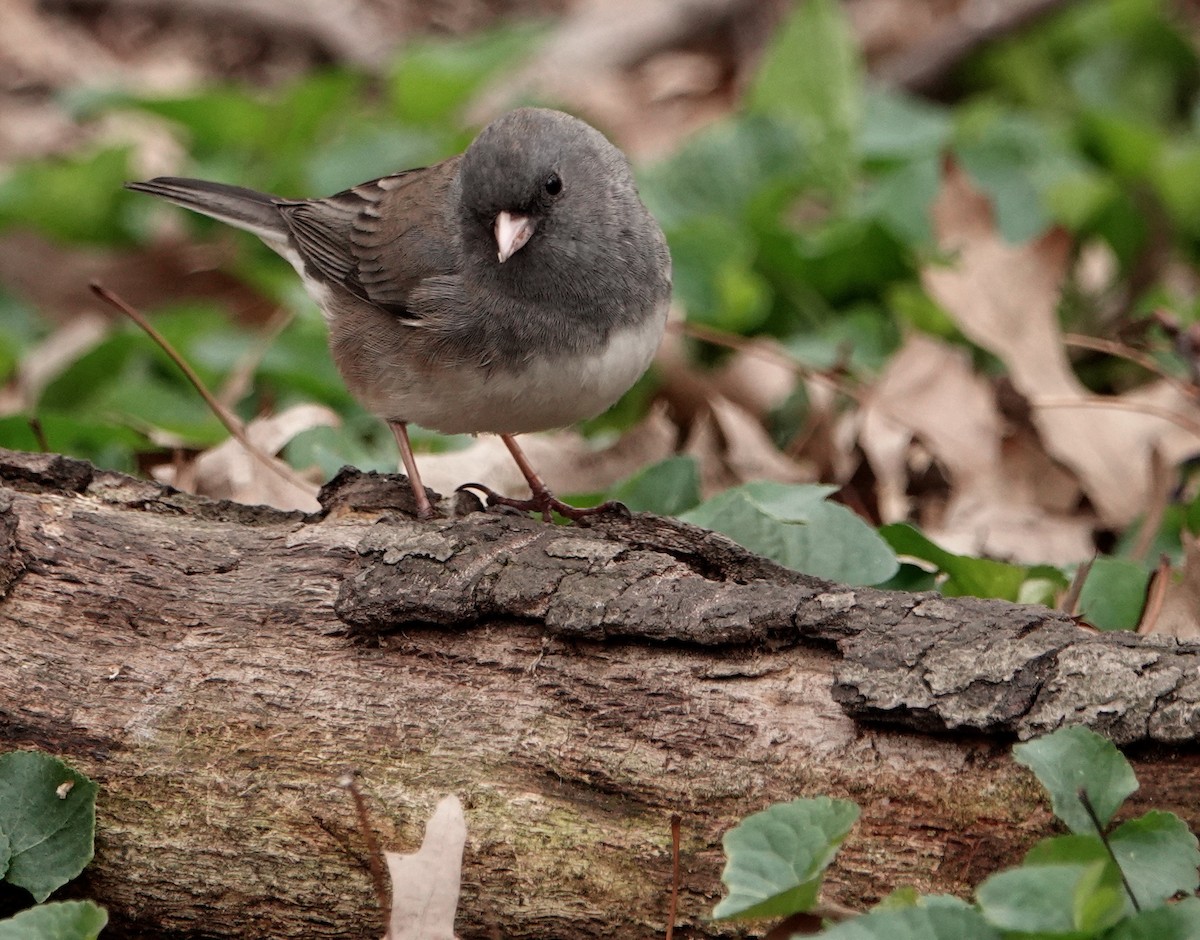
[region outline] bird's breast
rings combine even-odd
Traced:
[[[601,344],[570,352],[558,346],[534,341],[519,356],[489,363],[418,361],[411,344],[376,345],[367,356],[339,356],[336,326],[333,338],[335,357],[351,390],[368,409],[390,420],[409,421],[442,433],[521,433],[567,426],[598,415],[612,405],[646,371],[658,347],[665,323],[667,306],[664,302],[637,324],[613,330]],[[368,363],[366,371],[346,367],[351,362]]]

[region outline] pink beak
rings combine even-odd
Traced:
[[[497,215],[494,225],[494,235],[498,250],[498,261],[503,263],[524,246],[532,235],[537,224],[527,216],[502,211]]]

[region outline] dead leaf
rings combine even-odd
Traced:
[[[780,451],[763,426],[750,412],[721,397],[715,397],[710,403],[713,420],[723,442],[722,459],[738,483],[760,480],[767,480],[786,483],[812,482],[811,470]]]
[[[1173,572],[1167,574],[1159,612],[1156,619],[1142,632],[1176,637],[1182,639],[1200,639],[1200,539],[1182,531],[1185,554],[1182,571],[1177,578]]]
[[[71,320],[56,330],[23,357],[19,365],[15,385],[10,389],[0,391],[0,415],[24,412],[32,413],[45,388],[70,366],[106,338],[111,328],[110,322],[99,314],[85,313]]]
[[[460,890],[462,858],[467,833],[462,804],[456,796],[448,795],[441,799],[427,825],[422,845],[416,853],[407,855],[391,852],[384,852],[392,884],[392,902],[389,929],[384,940],[454,940],[454,922]]]
[[[608,447],[598,450],[577,431],[561,431],[521,435],[519,442],[530,462],[553,492],[562,496],[602,492],[641,469],[675,454],[678,432],[662,407],[653,407],[643,419]],[[418,454],[417,459],[423,482],[438,493],[449,494],[464,482],[479,482],[503,494],[519,495],[528,490],[527,484],[502,441],[495,435],[483,434],[463,450],[434,454]]]
[[[766,338],[758,338],[747,342],[730,356],[713,378],[714,387],[723,396],[761,420],[773,409],[784,403],[796,388],[798,380],[798,368],[776,340]]]
[[[166,464],[152,468],[151,474],[157,480],[197,494],[253,505],[265,505],[286,510],[314,511],[320,507],[316,500],[317,486],[303,487],[268,469],[235,439],[230,439],[201,454],[189,465],[182,469],[174,465]],[[276,454],[287,442],[303,431],[320,426],[338,426],[340,418],[328,408],[314,404],[300,404],[292,407],[277,415],[253,420],[245,428],[250,441],[266,454]],[[275,461],[283,468],[283,461]]]
[[[910,511],[906,494],[909,475],[908,456],[914,440],[919,440],[946,469],[958,489],[966,489],[993,471],[999,457],[1001,421],[989,383],[974,374],[965,351],[922,334],[912,333],[890,359],[861,412],[860,443],[879,484],[878,501],[882,520],[886,523],[907,519]]]
[[[1112,407],[1096,407],[1097,401],[1076,378],[1070,366],[1057,316],[1059,294],[1066,275],[1070,242],[1066,233],[1055,229],[1038,239],[1019,245],[1007,244],[995,228],[990,204],[957,166],[949,165],[933,213],[940,246],[957,257],[950,267],[927,267],[921,274],[926,289],[951,315],[967,337],[1002,360],[1014,386],[1033,408],[1033,420],[1048,454],[1075,472],[1106,525],[1122,528],[1142,510],[1147,499],[1151,449],[1157,446],[1167,458],[1196,448],[1198,437],[1161,416],[1136,410],[1147,395],[1157,404],[1166,394],[1158,390],[1144,390],[1102,401]],[[1166,410],[1194,423],[1198,417],[1195,406],[1175,395]]]
[[[1073,511],[1078,500],[1078,486],[1068,477],[1069,496],[1059,497],[1061,476],[1043,458],[1031,475],[1021,437],[1005,426],[990,383],[975,374],[965,351],[922,334],[912,334],[894,355],[873,389],[861,413],[859,443],[876,478],[879,513],[884,522],[907,521],[914,515],[907,492],[918,460],[935,459],[947,479],[949,494],[944,505],[924,504],[920,508],[920,524],[930,537],[950,551],[1030,563],[1071,564],[1091,556],[1094,518]],[[1042,491],[1063,503],[1047,506]]]

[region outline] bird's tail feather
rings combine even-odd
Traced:
[[[247,188],[201,180],[169,177],[159,177],[145,182],[129,182],[124,185],[128,189],[157,196],[184,207],[253,233],[269,243],[286,242],[288,229],[276,205],[276,197]]]

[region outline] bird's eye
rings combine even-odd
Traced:
[[[546,179],[544,183],[544,188],[546,193],[551,196],[556,196],[562,191],[563,185],[561,178],[557,173],[551,173]]]

